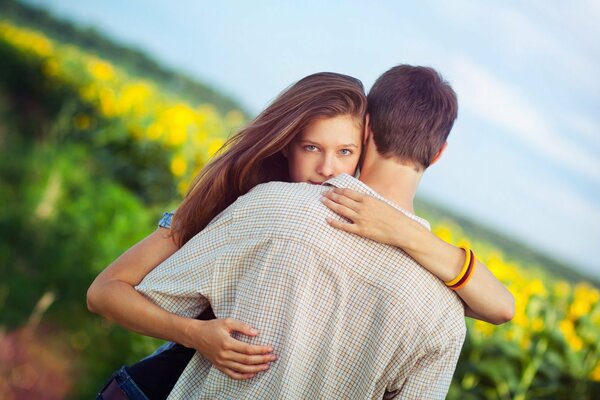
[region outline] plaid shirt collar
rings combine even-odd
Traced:
[[[411,213],[380,195],[367,185],[361,181],[347,174],[343,173],[324,182],[323,185],[332,186],[338,188],[347,188],[370,195],[380,200],[397,209],[412,219],[429,229],[430,229],[430,225],[428,221],[416,215]]]

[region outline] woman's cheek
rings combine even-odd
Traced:
[[[344,172],[348,174],[353,175],[358,165],[359,159],[359,157],[349,157],[349,158],[346,163]]]

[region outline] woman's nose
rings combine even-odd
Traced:
[[[331,177],[335,176],[335,161],[332,156],[325,155],[321,161],[320,165],[319,163],[319,168],[317,172],[321,175],[327,177]]]

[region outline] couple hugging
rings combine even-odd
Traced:
[[[118,258],[97,277],[88,291],[88,309],[137,332],[170,341],[150,356],[115,373],[97,397],[101,399],[437,399],[445,398],[465,336],[464,315],[497,324],[513,318],[514,298],[468,248],[450,245],[430,233],[428,222],[413,214],[413,200],[423,172],[440,157],[457,114],[457,98],[452,88],[434,69],[400,64],[380,76],[366,97],[361,81],[338,73],[317,73],[304,78],[282,92],[261,114],[233,136],[201,171],[175,214],[165,213],[157,230]]]

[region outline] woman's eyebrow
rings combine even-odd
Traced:
[[[299,141],[301,142],[299,143],[305,143],[313,145],[320,146],[321,144],[319,143],[304,139],[303,139]],[[349,144],[342,144],[337,146],[338,148],[341,147],[351,147],[358,148],[359,146],[355,144],[351,143]]]

